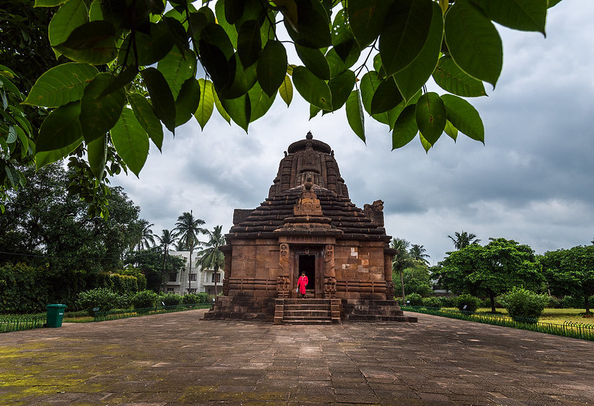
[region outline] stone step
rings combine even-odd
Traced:
[[[283,319],[283,324],[304,325],[330,325],[334,322],[330,319]]]
[[[330,310],[330,306],[326,304],[327,305],[306,305],[290,304],[284,306],[284,310],[286,311],[295,310],[307,309],[308,310]]]
[[[304,309],[300,310],[296,310],[284,311],[284,318],[297,317],[308,317],[312,318],[325,317],[331,317],[331,311],[327,310],[311,310]]]

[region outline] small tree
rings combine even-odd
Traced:
[[[543,312],[549,301],[548,295],[540,294],[521,288],[514,287],[511,292],[506,293],[500,297],[500,302],[507,310],[511,318],[516,321],[531,323],[536,323]]]

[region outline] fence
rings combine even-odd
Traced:
[[[43,325],[47,323],[47,316],[30,316],[20,317],[18,316],[6,318],[0,318],[0,333],[18,331],[26,330],[43,327]]]
[[[586,324],[575,322],[569,322],[567,321],[562,324],[544,323],[532,320],[522,321],[515,321],[503,315],[496,315],[480,313],[472,313],[449,310],[443,310],[436,308],[409,306],[402,306],[401,310],[422,313],[446,317],[483,323],[533,331],[550,334],[594,341],[594,324]]]

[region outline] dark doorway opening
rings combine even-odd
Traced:
[[[316,255],[299,255],[299,277],[304,271],[308,279],[308,284],[306,289],[307,293],[307,296],[315,296],[315,275]]]

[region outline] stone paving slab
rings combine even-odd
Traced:
[[[204,309],[97,323],[74,324],[66,322],[62,327],[0,334],[0,405],[215,405],[486,405],[594,405],[594,342],[419,314],[419,323],[348,323],[318,326],[275,325],[261,322],[203,320]]]

